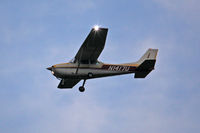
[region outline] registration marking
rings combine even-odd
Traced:
[[[124,72],[129,71],[130,67],[131,66],[109,66],[108,70],[113,71],[126,71]]]

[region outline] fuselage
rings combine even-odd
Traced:
[[[53,66],[49,68],[52,72],[52,74],[58,78],[64,79],[67,78],[84,79],[97,78],[101,77],[119,75],[124,74],[135,73],[136,69],[138,66],[138,64],[105,64],[101,62],[98,62],[94,64],[87,64],[69,63],[65,63],[53,65]]]
[[[145,78],[154,68],[156,60],[158,49],[148,49],[144,55],[137,61],[133,63],[119,64],[108,64],[97,61],[99,57],[104,48],[108,31],[108,28],[101,28],[97,26],[95,26],[90,32],[78,51],[77,53],[72,60],[68,63],[57,64],[47,68],[55,77],[61,80],[59,84],[58,83],[58,88],[64,89],[68,88],[72,88],[83,79],[83,84],[79,88],[79,89],[82,93],[85,89],[84,86],[87,79],[98,78],[102,77],[119,75],[135,73],[133,78]]]

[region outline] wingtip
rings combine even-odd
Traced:
[[[92,30],[98,32],[96,31],[108,30],[108,28],[100,27],[97,28],[93,27]]]

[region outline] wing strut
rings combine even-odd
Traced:
[[[80,66],[80,62],[78,62],[78,66],[76,70],[76,74],[78,74],[78,71]]]
[[[76,70],[76,74],[78,74],[78,69],[79,71],[81,57],[82,57],[83,49],[81,49],[80,59],[79,57],[78,62],[78,66]]]

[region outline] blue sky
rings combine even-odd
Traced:
[[[94,133],[111,132],[120,133],[124,132],[151,133],[174,133],[181,132],[183,133],[200,132],[200,84],[199,71],[200,65],[199,61],[200,53],[200,18],[199,14],[200,10],[198,0],[125,0],[121,1],[107,0],[87,0],[83,1],[79,0],[20,0],[16,1],[10,0],[0,0],[0,58],[1,62],[0,69],[0,132],[5,133],[45,133],[43,132],[53,133],[57,132],[62,133]],[[133,79],[134,75],[127,75],[86,81],[86,91],[81,94],[78,90],[80,83],[71,90],[61,90],[57,89],[58,80],[52,76],[50,72],[46,70],[46,67],[59,63],[67,62],[74,57],[79,48],[94,24],[98,24],[109,29],[105,48],[98,60],[108,63],[114,63],[133,62],[140,58],[145,51],[149,48],[158,48],[159,52],[155,70],[146,79]]]

